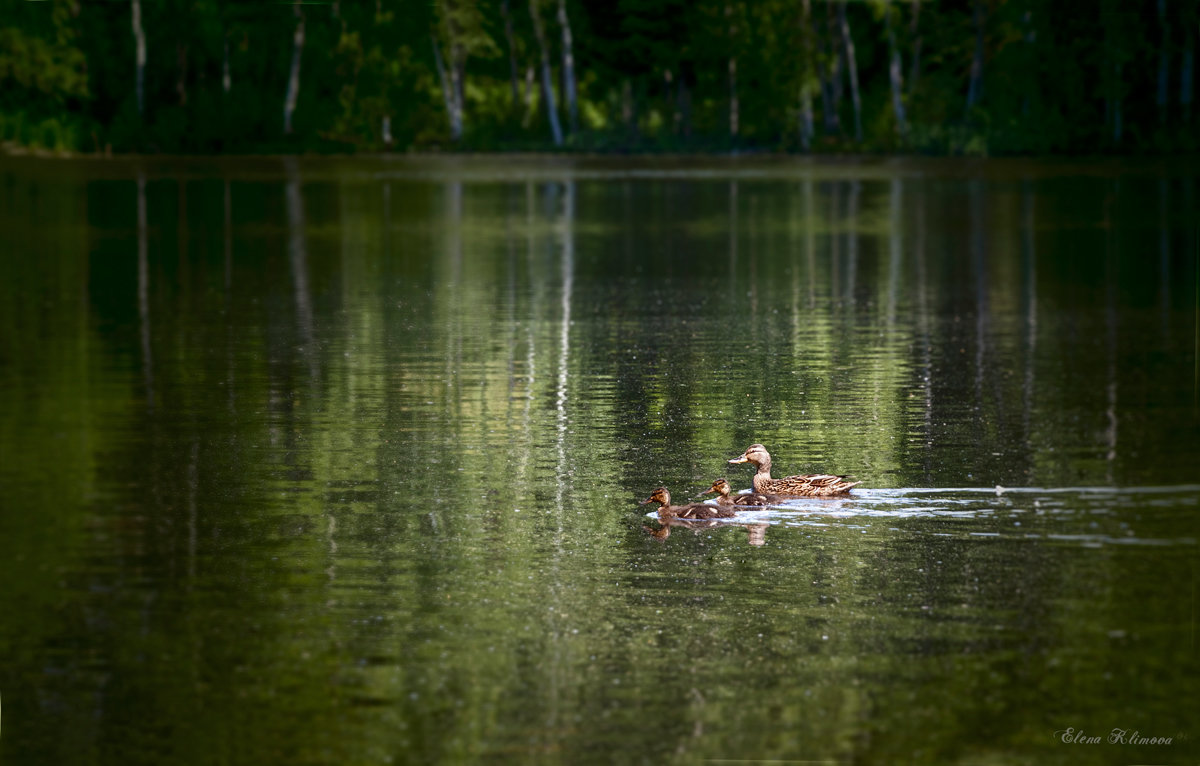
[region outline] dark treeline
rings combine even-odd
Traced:
[[[420,150],[755,151],[896,151],[975,154],[1194,151],[1197,147],[1193,101],[1200,0],[1095,0],[1067,3],[1050,0],[761,0],[329,0],[322,2],[203,0],[0,0],[0,139],[9,145],[92,152],[259,152]]]

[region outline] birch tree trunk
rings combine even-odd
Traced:
[[[516,54],[512,19],[509,7],[509,0],[503,0],[501,4],[501,11],[504,23],[504,29],[508,48],[510,71],[510,79],[513,111],[516,111],[520,103],[519,88],[519,71]]]
[[[846,6],[847,0],[841,0],[838,6],[838,20],[842,42],[849,78],[854,113],[855,127],[855,141],[862,142],[861,103],[854,46],[846,14]]]
[[[132,28],[135,44],[136,84],[135,82],[137,108],[139,116],[144,116],[144,75],[146,59],[146,50],[144,30],[142,25],[141,4],[140,0],[131,0],[132,20]]]
[[[884,10],[885,23],[890,53],[889,75],[897,135],[902,140],[907,136],[907,130],[905,112],[903,101],[902,63],[900,50],[897,45],[894,27],[894,7],[889,0]]]
[[[465,121],[465,101],[464,92],[465,70],[465,58],[460,47],[452,46],[451,51],[453,59],[450,63],[449,70],[454,98],[455,117],[458,127],[459,138],[461,136]]]
[[[728,68],[730,95],[729,125],[731,140],[736,143],[739,132],[739,103],[737,85],[737,57],[731,56],[728,63]]]
[[[563,142],[563,137],[556,106],[550,62],[544,33],[537,6],[537,0],[529,0],[530,10],[536,38],[540,53],[542,73],[542,92],[544,104],[549,118],[552,135],[555,146],[561,146]]]
[[[804,151],[809,151],[814,135],[814,124],[812,100],[813,95],[812,90],[813,78],[815,73],[814,62],[813,39],[811,33],[811,0],[802,0],[801,19],[801,36],[804,61],[800,91],[799,130],[800,143]]]
[[[441,16],[445,27],[449,58],[443,63],[444,71],[448,76],[449,82],[452,136],[457,141],[462,135],[465,119],[465,100],[464,96],[466,52],[463,43],[463,35],[460,26],[461,15],[453,0],[442,0]]]
[[[299,0],[293,4],[296,25],[293,40],[293,52],[284,109],[284,135],[291,135],[293,129],[292,120],[296,105],[300,83],[300,67],[305,38],[305,21]]]
[[[739,104],[737,82],[737,57],[731,53],[736,50],[737,27],[733,20],[733,9],[731,4],[725,4],[725,15],[729,23],[730,46],[731,52],[728,62],[728,75],[730,96],[729,105],[729,123],[731,143],[736,144],[739,132]]]
[[[448,119],[451,139],[456,142],[462,138],[462,117],[461,112],[456,105],[456,97],[452,82],[444,62],[436,36],[431,36],[436,68],[443,93],[444,101]]]
[[[565,0],[558,0],[558,20],[562,33],[562,47],[564,98],[566,103],[570,133],[575,134],[578,129],[578,111],[576,89],[576,82],[571,30],[566,8]]]
[[[228,32],[225,32],[223,42],[222,65],[222,89],[224,94],[228,94],[231,89],[231,74],[230,69],[229,46]]]
[[[466,54],[461,42],[461,38],[454,27],[450,26],[450,60],[447,67],[450,77],[453,95],[453,102],[459,137],[461,137],[464,127],[465,119],[465,66]]]
[[[532,120],[534,109],[534,105],[533,96],[536,78],[535,68],[532,64],[526,67],[524,81],[524,102],[525,110],[522,120],[522,127],[527,129]]]
[[[971,64],[966,108],[968,112],[982,99],[982,77],[983,73],[984,33],[983,0],[973,0],[973,23],[975,30],[975,48]]]
[[[804,151],[809,151],[815,134],[814,124],[812,82],[807,78],[801,85],[800,94],[799,133],[801,146]]]

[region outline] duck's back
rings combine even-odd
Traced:
[[[754,488],[757,493],[766,494],[801,496],[826,496],[846,493],[861,482],[849,481],[847,476],[823,474],[808,474],[791,476],[779,479],[754,477]]]

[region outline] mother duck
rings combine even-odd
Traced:
[[[757,471],[753,478],[753,490],[760,494],[769,494],[785,496],[828,496],[844,494],[861,482],[847,481],[847,476],[820,474],[796,475],[778,479],[771,478],[771,458],[764,445],[755,443],[749,446],[741,456],[729,460],[729,464],[752,463],[757,466]]]

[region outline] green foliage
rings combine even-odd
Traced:
[[[25,35],[18,29],[9,27],[0,30],[0,85],[6,92],[25,91],[26,99],[34,94],[59,104],[70,98],[79,98],[87,96],[87,85],[84,54],[78,48]]]
[[[593,151],[800,151],[801,93],[808,91],[816,131],[812,151],[986,154],[1195,150],[1197,144],[1193,100],[1200,0],[1167,0],[1161,19],[1134,0],[1104,0],[1092,14],[1045,0],[982,0],[982,29],[976,30],[975,2],[847,2],[844,6],[858,77],[863,137],[855,141],[853,102],[837,1],[569,0],[566,4],[581,123],[564,148]],[[529,0],[369,0],[302,5],[305,31],[293,132],[285,137],[281,121],[296,22],[291,3],[236,3],[229,0],[166,0],[141,3],[147,47],[144,114],[136,106],[134,46],[129,2],[0,0],[0,118],[5,142],[63,150],[197,153],[420,150],[544,150],[552,148],[541,89],[541,49],[534,35]],[[566,125],[565,46],[558,0],[536,0],[559,111]],[[433,51],[435,39],[447,66],[463,77],[463,135],[453,143]],[[892,105],[888,13],[901,60],[907,133],[901,138]],[[968,81],[979,30],[984,41],[982,99],[967,111]],[[1168,104],[1157,104],[1160,54],[1166,52]],[[1186,94],[1181,83],[1189,70],[1192,83]]]

